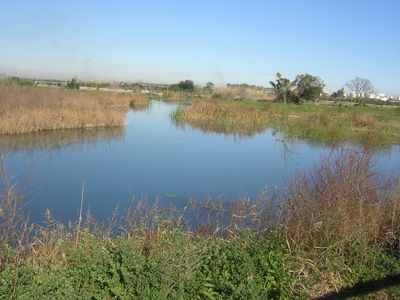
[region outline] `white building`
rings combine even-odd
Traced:
[[[365,97],[371,99],[376,99],[384,101],[388,101],[390,97],[385,95],[386,94],[381,93],[377,94],[371,93],[370,94],[366,94]]]

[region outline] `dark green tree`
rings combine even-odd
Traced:
[[[294,86],[297,93],[300,98],[309,101],[314,101],[318,99],[323,91],[325,84],[319,77],[315,76],[306,73],[304,74],[297,75],[295,80],[294,81]]]
[[[79,83],[76,79],[77,78],[73,78],[69,81],[67,81],[66,87],[70,89],[79,89],[80,84]]]
[[[191,80],[186,80],[184,81],[180,81],[178,84],[179,89],[186,92],[193,92],[195,89],[194,82]]]
[[[338,90],[337,91],[332,93],[331,96],[333,98],[344,98],[345,95],[344,88]]]

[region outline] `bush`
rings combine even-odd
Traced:
[[[283,260],[285,249],[276,237],[270,240],[265,235],[248,232],[243,232],[234,237],[226,239],[202,237],[194,237],[177,229],[172,229],[168,232],[154,231],[147,234],[112,239],[94,236],[88,233],[82,234],[79,246],[74,246],[71,240],[62,240],[50,254],[61,253],[59,258],[49,263],[43,255],[37,259],[17,255],[23,251],[11,254],[12,259],[7,262],[1,273],[0,293],[4,299],[14,298],[25,299],[49,299],[72,298],[97,299],[158,299],[181,298],[230,299],[286,298],[290,277],[284,267]]]
[[[287,235],[296,245],[325,247],[332,244],[351,242],[356,242],[365,246],[378,245],[382,246],[392,242],[385,238],[398,227],[396,214],[392,215],[388,213],[398,207],[400,199],[387,192],[391,189],[385,185],[386,194],[380,186],[377,175],[373,167],[373,159],[371,154],[367,152],[353,152],[342,150],[322,158],[319,166],[308,175],[298,174],[287,186],[286,203],[283,220]],[[393,221],[389,229],[386,223],[387,219]]]

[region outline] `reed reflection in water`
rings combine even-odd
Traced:
[[[54,130],[48,130],[23,134],[1,135],[0,138],[0,149],[4,152],[16,152],[24,150],[30,151],[43,150],[53,150],[60,149],[63,147],[76,144],[88,144],[103,141],[117,141],[122,139],[125,134],[125,127],[116,126],[118,127],[104,127],[94,128],[76,129]]]

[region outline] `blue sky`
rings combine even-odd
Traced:
[[[170,83],[190,79],[201,85],[210,80],[219,86],[229,83],[246,83],[267,86],[278,71],[292,80],[297,74],[308,73],[318,76],[325,81],[328,90],[332,92],[342,87],[345,82],[357,76],[369,79],[377,91],[400,96],[400,0],[310,0],[262,1],[248,0],[156,1],[152,0],[140,1],[90,1],[43,1],[0,0],[0,73],[27,77],[68,79],[75,76],[80,79],[142,81]]]

